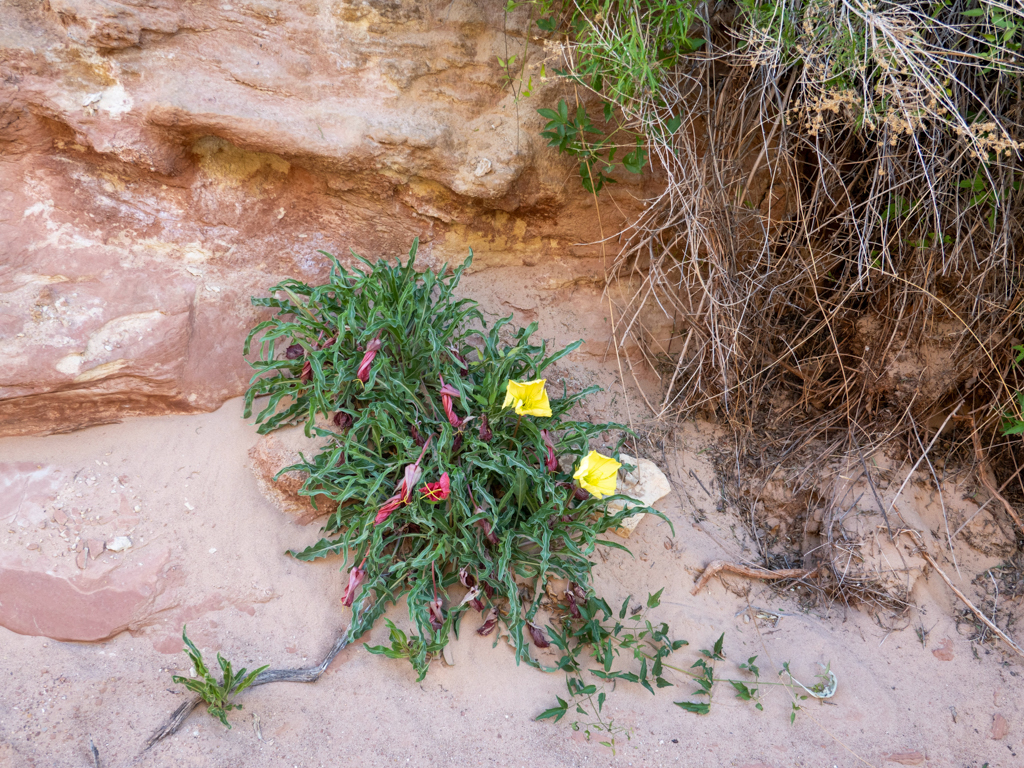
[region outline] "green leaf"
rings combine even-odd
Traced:
[[[556,723],[566,714],[568,706],[567,702],[556,696],[558,703],[557,707],[550,708],[544,711],[534,719],[541,720],[553,718]]]
[[[673,702],[685,711],[700,715],[705,715],[709,713],[710,709],[710,704],[706,703],[684,702]]]
[[[659,606],[661,601],[661,597],[664,590],[664,586],[655,593],[649,595],[647,599],[647,606],[650,610]]]

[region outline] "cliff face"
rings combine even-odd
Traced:
[[[458,263],[474,247],[476,269],[596,256],[600,232],[592,200],[581,190],[574,170],[538,140],[536,108],[551,99],[549,83],[517,106],[496,60],[524,50],[526,16],[504,16],[501,2],[448,2],[319,0],[222,2],[179,0],[9,0],[0,7],[0,348],[0,435],[60,432],[137,414],[207,410],[242,392],[250,374],[240,354],[244,335],[257,319],[248,301],[285,275],[313,281],[327,273],[321,250],[344,255],[350,247],[370,257],[403,254],[418,235],[425,264]],[[620,185],[602,223],[610,234],[636,206],[633,191]],[[526,56],[538,63],[543,49],[530,39]]]

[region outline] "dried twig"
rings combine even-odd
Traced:
[[[723,571],[751,578],[765,580],[788,579],[797,579],[809,576],[816,572],[817,568],[811,570],[807,569],[783,569],[771,571],[758,568],[752,568],[721,560],[717,560],[710,563],[703,572],[691,594],[696,595],[707,583],[712,577]]]
[[[1024,657],[1024,650],[1015,643],[993,622],[984,615],[952,582],[942,570],[928,552],[922,549],[920,554],[935,570],[959,599],[994,633],[1019,655]]]
[[[972,421],[972,431],[971,435],[975,453],[979,466],[979,476],[991,496],[999,501],[1022,533],[1024,533],[1024,523],[1015,510],[995,486],[990,475],[991,471],[982,452],[978,430]]]
[[[281,682],[315,683],[323,674],[334,659],[348,644],[350,639],[347,631],[337,639],[329,652],[319,664],[311,667],[292,669],[271,669],[261,672],[248,687],[253,687],[270,683]],[[193,710],[202,702],[201,697],[195,696],[186,701],[175,710],[165,723],[154,732],[147,741],[145,749],[147,750],[158,742],[179,730]]]

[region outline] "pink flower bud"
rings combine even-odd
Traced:
[[[377,353],[383,346],[378,334],[373,338],[367,344],[365,353],[358,367],[356,377],[365,385],[368,380],[371,366]]]

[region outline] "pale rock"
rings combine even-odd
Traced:
[[[113,552],[122,552],[132,547],[133,544],[131,539],[126,536],[119,536],[109,540],[106,544],[106,549]]]
[[[671,491],[671,486],[666,476],[652,461],[642,458],[636,459],[625,454],[620,454],[620,462],[637,467],[632,472],[626,473],[621,469],[617,493],[627,495],[639,501],[642,506],[652,506]],[[647,513],[638,513],[623,520],[622,525],[614,531],[622,537],[629,537]],[[622,501],[613,501],[608,504],[608,511],[613,513],[636,506]]]

